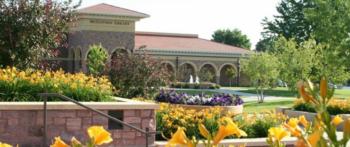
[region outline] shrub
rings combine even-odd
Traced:
[[[138,52],[129,55],[125,53],[121,53],[114,55],[116,57],[112,57],[111,65],[109,70],[109,76],[111,77],[111,81],[114,86],[118,90],[116,94],[121,97],[131,98],[140,96],[147,97],[153,97],[155,93],[159,92],[159,87],[167,84],[170,77],[170,75],[164,67],[159,60],[154,59],[150,58],[147,54],[142,52],[138,50]]]
[[[9,68],[0,69],[0,101],[42,101],[36,94],[46,92],[59,93],[67,96],[79,101],[103,101],[110,100],[110,96],[112,95],[112,86],[108,79],[104,77],[95,78],[91,76],[87,76],[82,73],[73,74],[65,73],[61,70],[60,71],[46,72],[38,70],[31,70],[21,71],[14,68]],[[49,100],[55,101],[61,99],[54,98]]]
[[[350,99],[346,100],[340,99],[334,99],[330,100],[327,106],[327,110],[331,115],[344,114],[350,114]],[[306,103],[303,99],[297,99],[294,103],[293,108],[294,110],[310,112],[316,112],[316,111],[315,107],[311,104],[310,103]]]
[[[90,46],[90,49],[87,58],[87,64],[90,75],[91,74],[95,76],[101,75],[104,70],[107,59],[108,54],[107,53],[105,49],[103,48],[101,44],[100,45],[96,45]]]

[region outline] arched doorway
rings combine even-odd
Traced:
[[[189,82],[191,77],[192,77],[193,81],[195,81],[197,75],[196,73],[196,69],[194,64],[188,63],[184,63],[180,65],[178,73],[178,77],[177,77],[179,81],[184,82]]]
[[[223,65],[220,69],[220,85],[223,86],[237,86],[237,71],[236,67],[232,64],[227,64]]]
[[[171,82],[172,81],[176,80],[175,79],[175,67],[172,63],[168,62],[163,62],[162,64],[162,68],[169,74]]]
[[[209,82],[216,83],[216,71],[217,71],[214,65],[210,64],[205,64],[203,65],[202,65],[198,74],[199,78],[201,82]]]

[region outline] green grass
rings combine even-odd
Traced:
[[[297,96],[297,92],[293,92],[287,89],[288,88],[281,87],[277,87],[279,88],[276,88],[265,90],[264,94],[269,96],[284,97],[295,97]],[[335,90],[335,94],[334,96],[338,98],[350,98],[350,90],[348,89],[337,89]],[[247,90],[238,90],[241,92],[256,94],[256,92],[254,88],[250,87],[248,87]]]
[[[260,103],[254,102],[256,101],[250,102],[248,102],[244,103],[244,112],[250,113],[267,111],[271,110],[275,110],[276,107],[281,107],[279,106],[287,107],[291,107],[293,104],[293,100],[283,100],[279,101],[275,101]]]
[[[297,96],[297,92],[293,92],[287,89],[288,88],[281,87],[277,87],[279,88],[268,89],[264,91],[264,95],[280,97],[295,97]],[[256,94],[256,90],[254,88],[250,87],[248,87],[248,90],[240,90],[240,92]]]
[[[218,92],[211,91],[205,90],[199,90],[201,89],[195,90],[181,90],[179,89],[175,91],[178,93],[182,93],[183,92],[191,95],[195,95],[202,94],[202,93],[206,95],[212,95],[218,93]]]

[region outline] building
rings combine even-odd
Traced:
[[[248,79],[242,73],[238,74],[236,79],[229,79],[226,74],[227,69],[232,68],[240,72],[240,59],[245,57],[250,51],[240,48],[219,43],[204,39],[199,38],[198,35],[192,34],[159,33],[151,32],[135,32],[135,23],[140,20],[151,16],[135,11],[103,3],[77,10],[77,20],[70,27],[70,32],[68,38],[68,48],[65,59],[65,70],[72,72],[76,72],[80,71],[87,72],[86,60],[89,50],[89,46],[96,44],[100,44],[106,49],[110,60],[116,51],[122,50],[131,53],[136,52],[138,48],[143,47],[153,57],[159,59],[177,77],[183,77],[180,79],[187,82],[190,75],[197,76],[201,71],[205,69],[215,75],[213,81],[222,85],[238,85],[243,86],[248,83]]]

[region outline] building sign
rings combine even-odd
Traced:
[[[90,19],[90,23],[97,24],[101,24],[116,25],[130,25],[130,22],[128,21],[112,20],[98,19]]]

